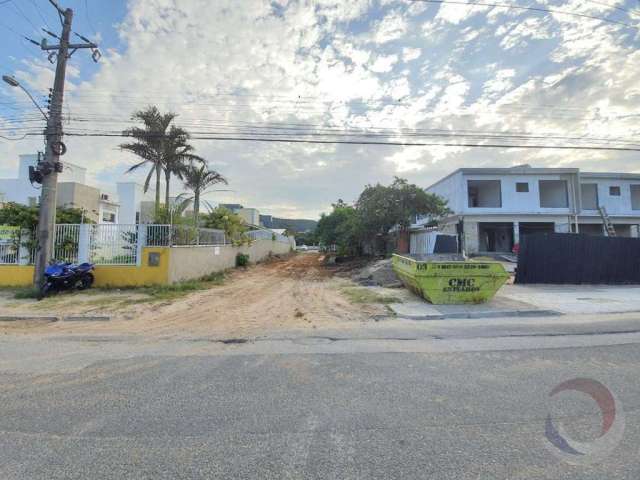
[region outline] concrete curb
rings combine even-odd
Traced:
[[[89,316],[75,315],[60,317],[62,316],[45,316],[23,315],[0,315],[0,322],[34,321],[39,321],[51,323],[60,321],[73,322],[96,321],[110,321],[112,317],[106,316]]]
[[[110,321],[112,317],[106,316],[86,316],[78,315],[76,316],[66,316],[62,318],[62,321],[69,321],[73,322],[86,321]]]
[[[0,315],[0,322],[5,322],[28,321],[37,321],[50,322],[48,323],[60,321],[60,317],[54,316],[44,316],[22,315]]]
[[[433,320],[456,319],[474,319],[493,318],[516,317],[537,317],[560,316],[565,314],[552,310],[502,310],[500,311],[470,312],[465,312],[445,314],[427,314],[423,315],[397,314],[396,318],[402,319],[419,320]]]

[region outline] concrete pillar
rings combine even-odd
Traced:
[[[561,221],[557,221],[553,224],[555,225],[554,230],[557,233],[569,233],[570,231],[570,223]]]
[[[518,244],[520,243],[519,226],[519,222],[514,220],[513,225],[513,241],[514,245]]]
[[[20,234],[18,246],[18,261],[20,265],[29,265],[31,258],[31,248],[33,247],[32,242],[32,236],[30,230],[22,230]]]
[[[90,258],[90,237],[91,233],[92,225],[88,224],[81,224],[79,227],[78,255],[78,263],[89,262]]]
[[[463,239],[464,243],[463,247],[466,254],[478,253],[479,249],[479,231],[478,222],[470,222],[466,220],[464,222],[464,237]]]
[[[137,234],[136,238],[137,242],[136,247],[136,265],[141,267],[142,263],[143,248],[146,244],[146,236],[147,230],[145,224],[137,224]]]

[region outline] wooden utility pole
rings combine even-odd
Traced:
[[[62,26],[62,32],[60,36],[47,32],[60,40],[59,45],[48,45],[44,38],[40,45],[42,50],[51,51],[50,60],[57,54],[57,63],[46,130],[46,148],[44,160],[37,168],[42,174],[42,187],[40,201],[38,226],[36,235],[37,245],[34,274],[34,284],[37,288],[41,288],[46,267],[52,256],[55,228],[57,183],[57,174],[63,170],[59,159],[66,151],[66,147],[62,141],[63,134],[62,125],[62,112],[66,70],[67,61],[76,50],[88,48],[92,49],[94,53],[93,57],[95,62],[99,57],[96,43],[90,42],[79,44],[71,44],[70,39],[73,16],[72,9],[62,10],[54,0],[49,1],[57,9]],[[84,37],[78,36],[86,41]]]

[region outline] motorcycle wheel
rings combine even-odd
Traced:
[[[94,277],[92,273],[87,273],[81,278],[79,283],[78,290],[82,290],[89,289],[92,285],[94,281]]]
[[[42,300],[44,298],[52,291],[53,287],[53,285],[49,282],[45,282],[42,286],[39,292],[38,300]]]

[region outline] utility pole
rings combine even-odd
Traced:
[[[46,30],[49,35],[59,39],[59,45],[49,45],[45,39],[39,44],[42,50],[50,51],[49,60],[53,62],[53,58],[57,55],[57,62],[53,89],[52,90],[50,108],[45,134],[46,138],[46,148],[44,160],[37,168],[42,174],[42,185],[37,232],[37,248],[34,273],[34,284],[37,288],[41,288],[44,278],[44,272],[48,263],[52,257],[56,211],[57,177],[62,168],[60,161],[60,156],[66,154],[66,147],[62,141],[63,134],[62,125],[62,112],[66,70],[67,61],[76,50],[90,48],[93,52],[93,58],[96,63],[100,56],[96,44],[79,35],[81,39],[87,42],[82,44],[71,44],[70,40],[73,12],[70,8],[64,10],[53,0],[49,0],[58,12],[62,26],[62,32],[60,37]]]

